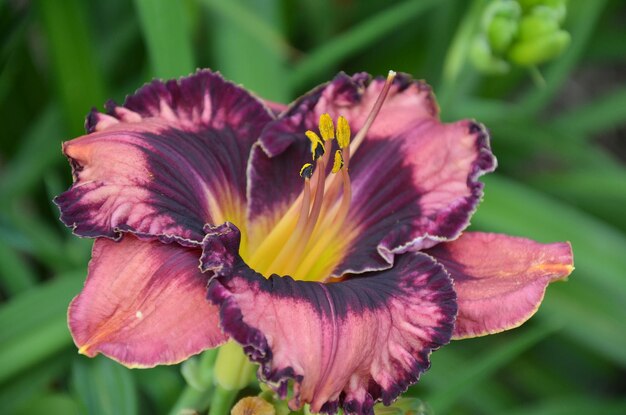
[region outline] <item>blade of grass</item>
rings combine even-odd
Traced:
[[[268,99],[279,102],[288,102],[291,96],[288,86],[284,81],[288,74],[283,54],[267,47],[266,43],[257,36],[239,25],[227,14],[225,19],[223,14],[217,14],[210,28],[210,38],[214,46],[214,51],[216,66],[226,77],[242,84],[247,88]],[[212,10],[222,11],[232,8],[245,10],[249,13],[256,13],[256,21],[261,21],[274,26],[280,26],[280,10],[278,1],[270,0],[260,3],[251,1],[233,0],[226,2],[207,0],[203,2]]]
[[[0,400],[4,413],[11,414],[25,403],[31,401],[34,396],[42,394],[53,382],[56,378],[60,378],[63,373],[68,369],[70,360],[70,354],[66,353],[61,353],[51,358],[44,364],[38,366],[12,379],[0,388]]]
[[[93,359],[75,359],[72,368],[72,387],[83,406],[84,412],[94,415],[116,415],[120,414],[133,415],[138,413],[137,395],[134,380],[130,370],[107,358],[100,356]]]
[[[623,334],[623,327],[624,315],[623,302],[619,304],[607,300],[606,296],[593,290],[593,288],[582,282],[575,282],[573,278],[577,276],[576,271],[571,281],[565,285],[560,285],[550,288],[542,306],[543,311],[538,315],[541,319],[550,321],[563,326],[563,332],[580,344],[584,344],[622,367],[626,367],[626,339]],[[578,279],[588,278],[588,275],[578,275]]]
[[[472,392],[472,387],[490,376],[496,371],[513,360],[522,353],[535,345],[555,332],[556,328],[551,325],[544,325],[530,329],[521,330],[511,340],[496,348],[492,348],[480,356],[475,356],[455,373],[451,374],[445,386],[439,388],[428,397],[427,402],[432,406],[436,413],[447,413],[458,400]],[[433,364],[436,364],[436,355],[433,355]]]
[[[104,102],[104,82],[94,55],[95,48],[91,40],[84,9],[85,3],[78,0],[66,0],[61,8],[57,3],[44,0],[37,0],[37,4],[40,17],[46,37],[56,81],[55,85],[64,111],[67,124],[71,135],[78,135],[84,132],[83,118],[90,108]]]
[[[546,193],[554,195],[565,201],[586,211],[618,227],[626,233],[626,217],[623,213],[626,202],[626,171],[622,172],[617,171],[613,172],[590,170],[582,171],[569,171],[561,173],[546,173],[534,175],[526,180],[530,185]]]
[[[20,253],[4,243],[0,242],[0,285],[11,297],[27,290],[35,285],[37,281],[37,276],[20,255]]]
[[[70,262],[65,260],[66,254],[63,248],[66,241],[61,236],[57,229],[52,227],[49,223],[42,218],[31,212],[20,211],[17,206],[5,216],[15,228],[15,232],[19,233],[21,237],[26,239],[28,246],[28,253],[54,271],[59,272],[77,268]]]
[[[67,326],[66,310],[71,298],[79,292],[82,282],[84,271],[60,276],[48,283],[43,284],[20,295],[0,307],[0,325],[3,329],[0,333],[0,382],[3,382],[21,371],[51,356],[70,344],[71,340]]]
[[[626,88],[620,88],[605,95],[594,101],[587,103],[561,114],[552,121],[555,128],[574,131],[580,134],[584,134],[588,135],[602,132],[619,125],[624,125],[626,121]]]
[[[47,394],[35,397],[35,398],[16,411],[14,415],[30,415],[35,414],[58,415],[79,415],[80,413],[78,405],[72,397],[66,394],[54,393],[56,394]]]
[[[626,400],[622,399],[601,399],[590,397],[581,397],[577,395],[565,396],[560,398],[542,402],[538,404],[525,406],[519,409],[506,411],[507,415],[587,415],[591,414],[614,415],[621,415],[626,413]]]
[[[49,105],[40,115],[35,117],[31,128],[21,139],[22,143],[18,152],[3,169],[3,173],[0,177],[0,207],[6,208],[15,198],[28,192],[41,178],[46,170],[55,163],[63,160],[60,149],[60,142],[66,134],[60,110],[53,105]]]
[[[265,50],[285,61],[300,54],[286,40],[280,31],[276,29],[276,25],[260,16],[254,9],[247,7],[239,1],[202,0],[209,10],[222,18],[237,29],[238,32],[245,33],[250,37],[256,40],[261,46]],[[263,6],[268,7],[267,3],[263,3]],[[276,9],[276,3],[271,7]]]
[[[380,39],[400,26],[415,20],[421,14],[436,5],[444,8],[446,1],[424,0],[408,0],[398,4],[394,5],[364,22],[360,23],[343,33],[337,36],[331,41],[314,50],[298,62],[287,81],[292,90],[300,90],[325,73],[332,70],[340,61],[362,50],[375,41]]]
[[[139,18],[144,38],[146,42],[152,70],[152,75],[159,78],[169,79],[190,74],[195,70],[195,64],[191,42],[191,35],[188,22],[185,15],[184,2],[165,0],[135,0],[134,2]]]

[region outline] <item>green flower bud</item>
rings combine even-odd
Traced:
[[[524,17],[520,23],[519,30],[518,39],[522,41],[538,39],[552,34],[560,30],[558,22],[550,12],[546,13],[544,8],[538,8],[538,11]]]
[[[469,53],[469,57],[476,68],[480,71],[489,74],[503,74],[509,71],[510,65],[504,60],[493,55],[488,42],[486,38],[482,36],[477,36],[472,43]]]
[[[518,0],[525,14],[529,13],[534,9],[538,7],[542,7],[550,9],[559,24],[563,23],[566,15],[567,7],[567,0]]]
[[[219,348],[216,362],[214,368],[214,378],[216,383],[224,389],[230,391],[239,390],[246,386],[250,383],[251,375],[255,369],[254,365],[250,364],[241,347],[232,341],[228,342]]]
[[[492,50],[493,50],[497,53],[502,53],[506,51],[511,44],[518,31],[518,21],[498,16],[492,20],[487,31],[487,37]]]
[[[484,32],[487,36],[491,49],[497,53],[502,53],[509,47],[518,30],[518,21],[521,15],[521,9],[518,3],[510,0],[498,0],[490,3],[484,11],[482,21],[482,27]]]
[[[509,51],[508,56],[510,61],[521,66],[532,66],[540,64],[550,60],[558,56],[566,49],[570,42],[570,36],[567,31],[559,30],[551,34],[538,38],[515,43]]]

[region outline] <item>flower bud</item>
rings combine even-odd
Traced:
[[[521,8],[516,2],[510,1],[496,1],[489,4],[483,15],[483,27],[488,39],[491,49],[497,53],[501,53],[507,50],[514,38],[518,30],[518,21],[521,15]]]
[[[503,74],[508,72],[511,66],[504,60],[493,55],[486,38],[479,36],[481,37],[476,37],[472,43],[469,53],[469,57],[476,68],[482,72],[489,74]]]
[[[521,66],[532,66],[540,64],[550,60],[561,54],[566,49],[569,44],[571,39],[569,33],[565,31],[560,30],[554,33],[535,40],[516,43],[510,50],[508,56],[511,61]]]

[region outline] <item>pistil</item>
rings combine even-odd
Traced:
[[[348,216],[352,197],[351,182],[349,174],[350,157],[355,153],[375,120],[390,89],[396,74],[390,71],[382,90],[362,127],[350,144],[350,126],[344,117],[338,117],[336,131],[329,114],[321,114],[319,126],[320,136],[311,130],[305,133],[311,143],[311,156],[316,165],[314,171],[312,164],[308,163],[301,168],[301,175],[304,179],[303,191],[284,215],[252,254],[249,264],[264,275],[275,273],[283,275],[288,274],[297,279],[314,279],[325,278],[340,259],[340,253],[347,243],[351,229],[346,228],[345,223]],[[332,171],[327,175],[326,169],[331,154],[334,154]],[[332,148],[335,137],[339,148],[333,153]],[[328,264],[318,263],[325,257]],[[336,258],[334,262],[328,258]]]

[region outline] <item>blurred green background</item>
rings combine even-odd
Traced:
[[[137,0],[133,1],[29,0],[0,0],[0,387],[0,414],[171,414],[179,397],[195,393],[186,386],[178,366],[132,371],[104,358],[90,359],[78,355],[66,327],[66,308],[84,280],[91,241],[75,238],[60,223],[51,199],[70,185],[70,170],[60,151],[60,143],[83,133],[84,114],[110,97],[122,103],[123,97],[154,77],[168,78],[187,75],[199,67],[210,67],[268,99],[285,103],[341,70],[385,75],[390,68],[427,80],[436,90],[444,120],[473,117],[486,124],[492,134],[492,145],[501,167],[486,179],[486,197],[473,221],[473,228],[510,233],[546,242],[570,240],[574,247],[576,269],[568,283],[552,284],[537,315],[520,329],[485,338],[455,342],[432,355],[432,368],[408,394],[425,400],[437,414],[626,414],[626,41],[626,3],[622,0],[570,0],[564,25],[572,40],[563,55],[540,67],[545,86],[522,67],[500,76],[482,76],[467,60],[466,51],[486,1],[446,0],[363,1],[351,0],[229,0]]]

